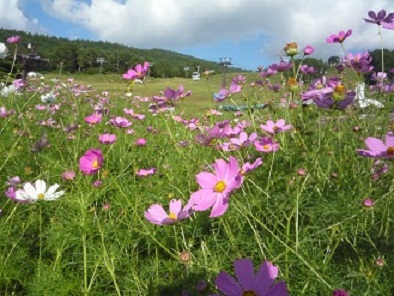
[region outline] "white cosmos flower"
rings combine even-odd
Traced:
[[[33,202],[41,200],[55,200],[61,196],[66,192],[62,191],[56,192],[60,185],[56,184],[50,186],[47,191],[47,185],[45,181],[41,180],[36,180],[35,186],[29,182],[24,184],[23,189],[16,190],[15,196],[16,200],[28,202]]]
[[[50,92],[46,94],[41,96],[41,101],[44,103],[54,103],[56,101],[56,97],[54,93],[52,92]]]
[[[8,50],[4,43],[0,43],[0,59],[4,59],[7,55],[8,54]]]

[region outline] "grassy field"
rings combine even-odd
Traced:
[[[1,98],[1,104],[8,113],[0,118],[1,153],[0,176],[3,191],[22,188],[24,183],[43,179],[49,186],[57,183],[65,194],[53,201],[39,200],[32,203],[21,203],[3,196],[1,200],[0,240],[0,293],[4,295],[209,295],[217,293],[216,278],[221,270],[234,275],[233,261],[240,258],[250,258],[256,267],[267,259],[279,268],[278,279],[285,281],[289,295],[331,295],[335,289],[345,289],[353,295],[394,295],[393,180],[392,162],[388,159],[375,160],[358,155],[357,149],[366,149],[364,141],[367,137],[383,138],[393,127],[388,117],[393,105],[393,95],[373,95],[385,104],[384,108],[359,109],[355,103],[345,110],[319,108],[313,104],[308,107],[300,106],[300,89],[290,98],[287,88],[275,93],[264,87],[249,87],[250,82],[260,79],[257,73],[247,73],[243,91],[225,100],[224,104],[270,103],[267,108],[236,115],[232,112],[207,116],[207,110],[218,107],[210,98],[220,89],[221,75],[198,81],[187,79],[149,79],[146,84],[134,84],[132,97],[124,95],[128,84],[117,75],[64,75],[57,84],[50,80],[56,76],[48,74],[44,81],[30,81],[31,88]],[[161,204],[167,211],[170,200],[179,198],[184,206],[200,187],[201,172],[215,172],[214,162],[228,163],[235,157],[243,183],[228,196],[229,207],[222,215],[212,218],[210,211],[193,211],[189,217],[171,225],[157,225],[150,223],[145,214],[153,204]],[[168,87],[176,90],[180,84],[193,92],[191,96],[175,102],[175,110],[153,114],[148,111],[148,104],[135,98],[157,96]],[[240,130],[258,138],[278,142],[279,148],[274,152],[258,150],[252,141],[227,151],[219,147],[240,136]],[[92,149],[102,152],[104,163],[90,162],[92,174],[82,173],[81,158]],[[269,119],[276,121],[283,118],[292,128],[272,135],[261,128]],[[229,120],[225,132],[212,138],[208,146],[197,140],[199,134],[207,134],[212,127],[225,126],[224,119]],[[240,168],[260,158],[263,163],[245,175]],[[106,145],[97,140],[104,133],[116,135],[116,142]],[[126,118],[133,124],[125,128],[113,122],[117,115]],[[103,113],[101,121],[89,124],[85,118],[99,111]],[[44,105],[40,98],[53,91],[57,94],[54,102]],[[92,90],[80,93],[76,85],[92,85]],[[126,108],[146,117],[139,119],[123,112]],[[153,175],[141,176],[140,169],[153,169]],[[22,181],[12,186],[10,179],[18,176]],[[217,182],[213,191],[221,192],[223,183]],[[66,171],[74,171],[75,177],[64,177]],[[145,145],[135,144],[141,137],[147,141]],[[243,295],[258,295],[244,290]],[[290,99],[298,105],[289,106]],[[236,73],[228,74],[229,81]],[[352,86],[351,76],[346,82]],[[73,83],[66,82],[73,76]]]

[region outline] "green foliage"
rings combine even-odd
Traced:
[[[14,109],[15,113],[1,119],[0,172],[1,190],[5,191],[8,177],[19,175],[24,183],[44,178],[49,184],[59,183],[65,195],[55,201],[20,204],[3,197],[1,205],[0,240],[0,290],[3,295],[179,295],[188,289],[195,295],[209,295],[216,292],[214,281],[219,271],[233,272],[232,263],[235,259],[249,257],[257,265],[268,259],[280,268],[279,278],[286,281],[291,295],[332,295],[333,288],[346,288],[353,295],[391,295],[394,289],[393,278],[394,247],[393,232],[393,169],[374,182],[371,178],[372,160],[358,156],[355,149],[364,148],[364,138],[371,136],[380,138],[391,129],[388,117],[394,101],[388,97],[382,98],[386,108],[362,110],[352,107],[345,111],[319,109],[315,106],[286,108],[279,101],[287,91],[272,93],[265,84],[260,87],[244,85],[242,93],[234,94],[226,103],[252,105],[259,103],[269,103],[267,108],[254,110],[237,117],[231,112],[215,117],[206,112],[216,107],[211,100],[212,92],[220,88],[221,79],[219,75],[197,81],[189,79],[147,79],[145,84],[133,86],[134,97],[124,95],[125,83],[118,74],[92,75],[77,72],[72,86],[64,77],[56,85],[48,74],[43,82],[47,91],[57,89],[60,111],[35,110],[40,101],[41,92],[27,91],[1,99],[6,110]],[[227,159],[234,155],[241,165],[258,157],[263,157],[263,165],[245,176],[243,185],[230,196],[230,208],[222,217],[211,219],[206,212],[197,212],[189,219],[170,226],[157,226],[147,222],[143,214],[151,204],[158,203],[167,206],[170,199],[175,198],[187,202],[191,193],[199,189],[195,175],[208,169],[216,159]],[[201,129],[190,130],[171,116],[176,114],[186,120],[199,118],[199,128],[210,127],[217,121],[230,120],[233,127],[242,119],[253,124],[244,131],[265,136],[259,126],[269,119],[284,119],[294,127],[290,131],[272,136],[280,143],[280,150],[274,153],[260,153],[252,146],[229,152],[215,149],[216,145],[228,140],[223,137],[207,147],[197,144],[195,136]],[[192,96],[174,103],[175,111],[154,116],[147,111],[149,102],[140,102],[136,97],[159,95],[167,86],[175,89],[181,84],[192,91]],[[100,148],[104,155],[104,165],[97,175],[90,176],[79,173],[78,160],[89,148]],[[144,121],[133,120],[134,135],[107,123],[112,116],[125,116],[124,107],[146,116]],[[110,110],[99,124],[90,126],[83,120],[101,104]],[[98,134],[115,133],[118,141],[111,145],[102,145],[97,140]],[[33,153],[30,148],[44,133],[51,145]],[[134,170],[151,167],[159,169],[155,175],[143,178],[137,176]],[[198,280],[207,280],[210,291],[198,294],[194,287]],[[61,175],[66,169],[78,172],[74,181],[62,180]],[[93,89],[86,92],[75,92],[70,88],[74,85],[93,85]],[[148,140],[145,147],[134,146],[134,141],[142,136]],[[363,207],[363,200],[368,197],[376,201],[372,208]],[[191,261],[182,261],[179,255],[185,250],[191,253]],[[64,127],[76,122],[79,128],[69,133],[64,132]],[[42,88],[41,81],[29,80],[30,89]],[[260,79],[257,73],[246,73],[248,82]],[[104,182],[100,188],[93,187],[92,183],[98,179]],[[41,125],[49,119],[55,120],[54,125]],[[375,259],[384,259],[383,266],[376,265]],[[179,142],[187,140],[190,145],[180,146]],[[300,168],[305,169],[306,174],[297,173]],[[148,132],[149,126],[158,132]],[[299,101],[296,92],[293,101]],[[108,97],[102,91],[109,91]]]
[[[0,29],[0,40],[5,40],[10,36],[17,35],[21,37],[20,51],[30,43],[36,43],[38,53],[44,58],[49,59],[49,65],[44,69],[38,69],[44,73],[51,71],[55,71],[59,69],[61,62],[64,71],[69,73],[82,72],[91,72],[98,67],[97,58],[104,58],[105,62],[103,64],[104,72],[123,74],[130,68],[149,60],[153,65],[150,75],[157,78],[186,77],[183,68],[189,66],[193,71],[197,71],[197,65],[203,72],[205,69],[214,70],[220,73],[220,67],[217,62],[198,59],[191,56],[177,53],[172,51],[160,49],[140,49],[129,47],[119,44],[99,41],[79,40],[69,40],[65,38],[60,38],[28,33],[14,30]],[[242,69],[236,68],[230,68],[230,71],[239,71]]]

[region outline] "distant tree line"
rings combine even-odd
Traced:
[[[18,51],[28,51],[27,44],[32,43],[37,44],[37,53],[43,58],[48,59],[48,63],[37,67],[36,71],[47,72],[54,71],[58,71],[60,66],[66,72],[72,73],[79,72],[83,72],[89,74],[95,74],[100,72],[100,65],[97,61],[98,58],[103,58],[102,69],[102,73],[124,73],[130,68],[147,61],[151,63],[150,76],[162,78],[181,77],[189,78],[199,67],[200,71],[213,70],[217,73],[221,73],[221,68],[215,61],[207,61],[172,51],[160,49],[139,49],[126,46],[116,43],[98,41],[80,40],[71,40],[64,38],[53,37],[15,30],[0,29],[0,42],[6,43],[8,37],[17,35],[21,37],[21,42],[18,46]],[[0,71],[7,71],[10,67],[12,61],[13,49],[13,44],[6,44],[10,51],[10,55],[6,60],[0,61]],[[243,70],[239,68],[230,67],[228,72],[238,72]],[[17,68],[21,66],[17,64]]]

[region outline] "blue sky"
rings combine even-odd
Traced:
[[[186,0],[182,1],[178,0],[0,0],[0,26],[4,28],[19,29],[53,36],[115,42],[138,48],[161,48],[175,51],[211,61],[218,61],[222,57],[231,57],[235,66],[254,71],[259,66],[266,66],[278,61],[282,50],[286,43],[296,41],[301,49],[309,44],[316,49],[313,57],[325,60],[332,55],[343,55],[341,48],[336,44],[326,44],[325,37],[343,30],[353,29],[353,34],[345,43],[346,49],[351,52],[359,52],[377,48],[381,45],[377,31],[377,26],[365,23],[362,18],[367,16],[369,10],[379,11],[384,8],[388,12],[394,12],[394,1],[350,0],[340,2],[336,0],[317,1],[311,0]],[[393,49],[394,31],[384,30],[383,41],[385,47]]]

